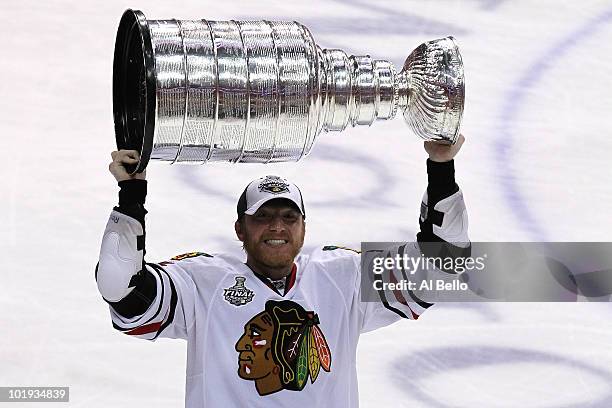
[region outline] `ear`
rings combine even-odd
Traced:
[[[244,242],[244,233],[242,229],[242,224],[238,221],[236,221],[234,225],[236,235],[238,239],[242,242]]]

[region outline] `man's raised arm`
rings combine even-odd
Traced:
[[[417,235],[417,242],[449,242],[458,251],[451,251],[457,256],[469,256],[470,244],[468,236],[468,218],[462,192],[455,181],[454,158],[464,142],[465,138],[461,134],[456,144],[450,146],[438,144],[434,142],[425,142],[425,149],[429,155],[427,162],[428,186],[422,200],[419,223],[420,231]]]
[[[160,336],[186,338],[188,327],[193,322],[193,283],[187,275],[178,270],[171,272],[158,265],[145,262],[145,216],[147,212],[144,207],[147,188],[145,173],[130,175],[124,167],[138,162],[138,152],[131,150],[120,150],[112,153],[112,162],[109,166],[110,171],[118,182],[119,188],[119,205],[114,208],[108,220],[101,244],[99,262],[96,268],[96,278],[98,289],[105,301],[109,304],[114,328],[126,334],[146,339],[153,340]]]
[[[113,209],[108,221],[102,241],[99,262],[96,268],[96,279],[99,290],[105,300],[121,315],[129,318],[143,313],[148,309],[156,295],[156,283],[154,277],[146,270],[144,258],[145,250],[145,217],[146,211],[144,207],[147,185],[145,172],[131,176],[127,172],[124,166],[138,162],[138,152],[126,150],[112,152],[112,161],[109,166],[109,170],[118,182],[120,188],[119,197],[119,205]]]
[[[471,247],[467,232],[468,224],[467,213],[462,193],[455,181],[454,174],[454,159],[465,140],[461,134],[455,145],[443,145],[432,142],[425,142],[424,147],[429,156],[427,163],[428,185],[422,201],[419,221],[420,231],[417,235],[417,243],[409,242],[394,247],[366,252],[365,265],[369,265],[367,273],[371,273],[374,258],[386,258],[407,257],[418,260],[422,255],[440,257],[466,257],[470,255]],[[378,280],[384,289],[375,291],[378,298],[363,301],[360,291],[361,332],[365,332],[385,326],[401,318],[415,320],[432,305],[419,297],[420,288],[412,289],[399,289],[395,286],[384,288],[385,283],[394,285],[402,281],[418,282],[418,277],[429,268],[423,269],[418,262],[412,271],[402,267],[395,267],[376,277],[372,277],[372,282]],[[447,274],[445,271],[437,271],[434,267],[435,273]],[[432,245],[427,243],[439,243]]]

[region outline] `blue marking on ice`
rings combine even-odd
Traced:
[[[507,95],[502,99],[506,102],[502,105],[497,141],[494,145],[494,162],[499,171],[495,174],[494,185],[499,185],[506,202],[522,227],[528,234],[530,238],[536,241],[550,241],[551,239],[544,226],[540,224],[529,205],[523,196],[515,174],[511,167],[513,142],[515,134],[514,129],[514,123],[520,123],[521,110],[526,104],[529,89],[535,87],[538,82],[542,80],[546,72],[550,69],[572,49],[594,34],[604,25],[612,20],[612,8],[586,22],[560,39],[529,66],[517,81],[513,83]]]

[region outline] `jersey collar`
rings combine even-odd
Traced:
[[[295,284],[297,272],[297,267],[295,263],[293,263],[290,273],[284,278],[283,284],[279,285],[278,282],[274,282],[266,276],[259,274],[252,270],[249,266],[245,264],[253,273],[256,277],[260,280],[268,287],[272,290],[279,295],[284,297],[291,289]],[[284,290],[281,291],[277,286],[278,285],[279,287],[284,286]]]

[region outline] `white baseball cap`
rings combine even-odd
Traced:
[[[244,214],[253,215],[262,205],[271,200],[280,198],[289,200],[295,204],[305,218],[305,213],[301,191],[296,185],[278,176],[269,175],[252,181],[247,186],[239,198],[237,205],[237,214],[239,220]]]

